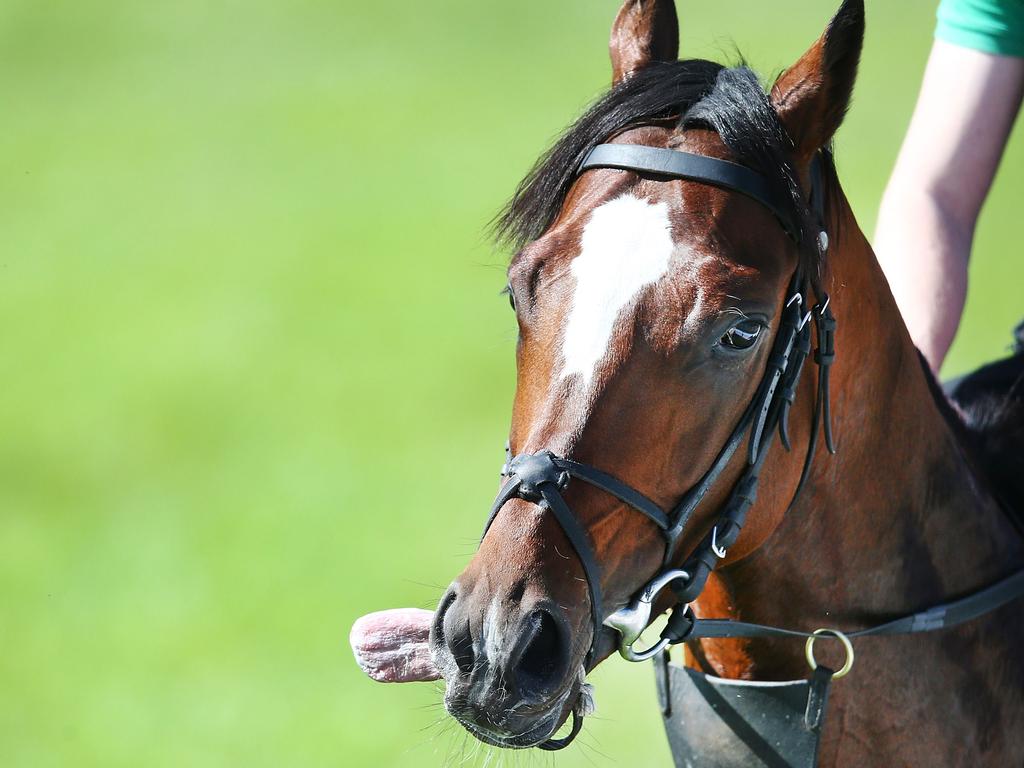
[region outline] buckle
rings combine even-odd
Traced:
[[[798,291],[793,294],[787,301],[784,306],[786,310],[794,304],[796,304],[802,308],[805,304],[802,294]],[[795,328],[797,332],[801,332],[812,316],[812,311],[807,311],[801,318]]]
[[[717,536],[718,526],[717,524],[713,527],[712,532],[711,549],[717,558],[724,559],[727,554],[726,548],[720,547],[717,543]]]

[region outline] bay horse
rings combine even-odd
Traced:
[[[432,662],[446,681],[445,708],[474,735],[489,744],[519,748],[550,744],[557,730],[586,711],[586,673],[616,650],[619,640],[606,624],[663,568],[681,567],[690,551],[714,552],[690,615],[811,629],[824,625],[851,631],[979,590],[1024,565],[1024,539],[1006,507],[1023,503],[1024,357],[1013,358],[1012,392],[987,390],[959,405],[946,399],[913,346],[877,261],[838,183],[829,147],[850,103],[864,32],[863,0],[845,0],[823,34],[766,92],[750,69],[678,58],[678,28],[673,0],[625,0],[610,34],[613,87],[556,143],[522,183],[499,223],[500,233],[518,249],[508,269],[508,296],[518,323],[517,376],[505,475],[517,486],[499,497],[478,551],[439,603],[428,635]],[[834,685],[820,752],[822,765],[995,766],[1024,765],[1024,614],[1015,603],[943,632],[859,640],[854,674]],[[783,681],[806,676],[803,644],[783,637],[705,638],[687,642],[687,663],[721,679]],[[625,162],[584,163],[607,145],[688,153],[727,175],[716,182]],[[762,443],[721,456],[739,428],[764,426],[756,402],[780,419],[776,384],[791,386],[782,432],[788,451]],[[809,321],[829,382],[778,363],[780,338],[809,339]],[[760,482],[735,530],[719,527],[719,514],[756,461]],[[701,490],[666,547],[664,512],[692,496]],[[773,364],[782,372],[766,390]]]

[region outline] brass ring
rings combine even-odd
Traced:
[[[846,653],[846,660],[842,667],[833,675],[833,679],[837,679],[846,675],[851,669],[853,665],[855,657],[854,650],[851,641],[844,633],[833,629],[822,628],[814,631],[811,637],[808,637],[805,646],[805,656],[810,667],[813,671],[818,666],[815,659],[813,649],[814,641],[821,636],[830,635],[838,639],[842,644]]]

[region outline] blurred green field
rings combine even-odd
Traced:
[[[500,291],[506,255],[489,245],[483,229],[533,159],[608,81],[607,33],[617,0],[522,0],[512,3],[152,2],[2,0],[0,9],[0,378],[0,766],[421,766],[483,763],[488,755],[444,723],[435,686],[378,687],[360,675],[347,648],[348,627],[364,611],[403,605],[431,606],[471,553],[495,486],[513,387],[513,320]],[[868,2],[869,33],[854,107],[837,143],[844,184],[867,232],[910,112],[931,37],[934,1]],[[1023,309],[1024,262],[1017,240],[1024,146],[1018,130],[978,234],[968,312],[947,369],[951,374],[1001,354]],[[735,45],[767,76],[780,71],[815,39],[836,3],[816,1],[680,3],[684,56],[731,57]],[[599,709],[577,746],[558,756],[518,753],[494,762],[583,766],[667,764],[650,672],[612,659],[595,674]]]

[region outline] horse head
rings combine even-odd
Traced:
[[[508,269],[508,296],[518,324],[517,378],[504,487],[478,551],[441,600],[429,637],[433,659],[446,681],[445,707],[477,738],[503,747],[544,745],[571,714],[581,712],[585,673],[616,649],[618,635],[604,623],[664,569],[685,567],[694,578],[693,553],[711,551],[726,564],[747,558],[773,534],[797,490],[806,461],[826,448],[811,444],[816,415],[815,377],[783,367],[768,391],[785,332],[801,344],[808,315],[826,294],[828,238],[836,242],[841,200],[827,148],[848,107],[863,37],[863,2],[846,0],[819,40],[765,92],[752,72],[699,60],[677,60],[678,30],[673,0],[626,0],[610,34],[613,88],[571,128],[523,181],[498,226],[518,249]],[[670,150],[732,164],[756,175],[758,188],[661,173],[653,167],[600,158],[594,148],[607,145]],[[720,527],[721,513],[753,465],[764,478],[736,530]],[[769,450],[767,434],[752,435],[792,406],[781,429],[794,451]],[[791,388],[791,402],[782,406],[782,387]],[[672,514],[686,505],[685,521]]]

